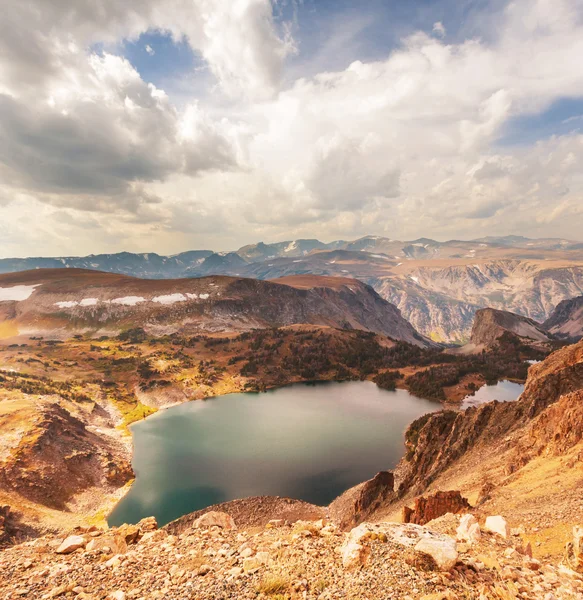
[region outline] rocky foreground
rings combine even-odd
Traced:
[[[135,526],[124,526],[106,531],[93,528],[77,530],[65,539],[48,536],[0,551],[0,596],[5,600],[22,599],[134,600],[239,599],[391,599],[458,600],[465,599],[583,599],[583,576],[575,570],[583,564],[578,538],[562,564],[544,564],[532,558],[529,545],[523,542],[520,529],[510,531],[503,517],[490,517],[481,525],[471,514],[459,515],[448,514],[424,526],[398,523],[364,523],[346,533],[324,520],[289,523],[279,520],[270,522],[266,527],[239,529],[230,515],[219,512],[210,512],[201,516],[183,533],[172,535],[167,528],[158,530],[152,517]]]

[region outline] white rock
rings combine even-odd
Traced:
[[[71,553],[80,548],[85,547],[86,543],[84,537],[76,535],[71,535],[64,540],[59,547],[56,552],[59,554],[67,554]]]
[[[195,528],[209,528],[215,526],[221,527],[222,529],[231,530],[236,529],[236,525],[234,520],[231,516],[224,512],[216,511],[209,511],[194,521],[193,526]]]
[[[470,514],[466,514],[461,517],[460,524],[456,531],[458,540],[462,541],[466,541],[472,544],[477,542],[481,537],[481,531],[478,522],[474,516]]]
[[[445,539],[441,538],[439,539],[423,538],[415,545],[415,550],[427,554],[432,557],[439,569],[443,571],[448,571],[454,567],[457,561],[458,555],[454,538]]]
[[[342,563],[345,568],[349,569],[356,568],[365,564],[367,561],[370,554],[370,549],[368,546],[361,544],[354,540],[349,538],[342,547],[341,550]]]
[[[125,600],[126,598],[126,594],[122,590],[119,590],[112,592],[107,596],[106,600]]]
[[[484,528],[488,531],[498,534],[504,538],[508,538],[510,533],[508,523],[503,517],[498,515],[499,516],[491,516],[487,517]]]

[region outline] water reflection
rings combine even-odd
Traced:
[[[461,408],[465,409],[471,406],[475,406],[495,400],[502,402],[512,401],[517,400],[524,389],[525,385],[505,380],[493,385],[485,385],[476,391],[474,395],[467,396],[462,402]]]

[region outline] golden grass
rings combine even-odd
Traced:
[[[289,587],[291,582],[288,578],[278,575],[271,574],[267,575],[257,584],[256,589],[257,592],[273,596],[285,592]]]

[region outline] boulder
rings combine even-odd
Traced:
[[[496,516],[488,516],[485,523],[484,528],[486,530],[499,535],[506,539],[509,538],[510,530],[507,522],[502,516],[498,515]]]
[[[155,517],[151,516],[143,519],[139,521],[137,525],[143,535],[144,533],[154,531],[158,529],[158,525]]]
[[[358,543],[356,540],[349,538],[343,545],[341,548],[342,563],[345,568],[350,569],[354,569],[365,565],[370,554],[370,547],[367,545]]]
[[[457,561],[458,557],[455,540],[451,539],[442,539],[422,538],[415,546],[415,550],[431,556],[438,568],[443,571],[449,571],[454,567]]]
[[[210,511],[205,513],[193,522],[193,528],[209,528],[216,526],[226,530],[232,530],[236,529],[236,525],[234,519],[228,514],[224,512],[214,511]]]
[[[466,511],[471,508],[467,499],[462,497],[460,491],[439,491],[427,497],[420,497],[415,500],[414,508],[404,506],[402,519],[404,523],[412,523],[420,525],[424,525],[430,521],[449,513],[457,514]]]
[[[86,546],[86,550],[91,552],[100,551],[106,551],[115,554],[124,554],[127,550],[127,544],[123,536],[117,535],[113,533],[108,533],[98,537],[94,538],[89,541]]]
[[[475,517],[470,514],[466,514],[461,517],[460,524],[456,531],[458,540],[462,541],[466,541],[472,544],[480,540],[481,536],[481,532],[479,524]]]
[[[575,526],[573,529],[573,544],[574,564],[575,568],[579,571],[583,571],[583,527],[579,526]]]
[[[138,525],[131,525],[123,524],[116,530],[116,534],[124,539],[127,545],[135,544],[141,537],[141,533],[140,529]]]
[[[56,552],[59,554],[68,554],[73,552],[80,548],[84,548],[86,544],[85,539],[81,536],[77,535],[72,535],[68,537],[61,543]]]
[[[246,572],[254,572],[260,568],[264,564],[256,557],[248,557],[243,560],[243,570]]]

